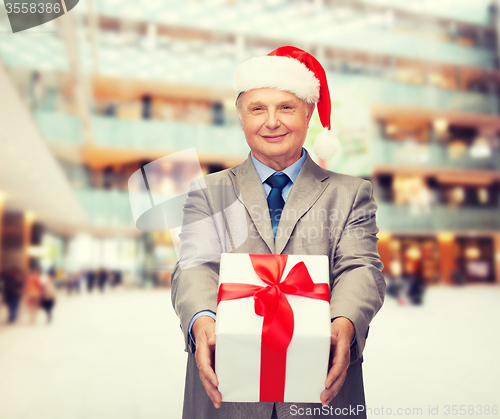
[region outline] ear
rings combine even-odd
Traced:
[[[308,126],[309,128],[309,122],[315,109],[315,103],[311,103],[313,104],[306,104],[306,105],[308,108],[308,113],[307,118]]]
[[[238,108],[237,111],[238,118],[240,122],[240,124],[243,130],[243,123],[241,115],[241,111],[238,111]]]

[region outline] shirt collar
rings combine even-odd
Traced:
[[[301,157],[294,163],[283,170],[279,172],[287,175],[291,180],[293,184],[306,158],[306,153],[303,147],[302,149]],[[255,167],[260,178],[262,183],[270,176],[277,172],[273,169],[264,164],[254,157],[251,152],[251,158]]]

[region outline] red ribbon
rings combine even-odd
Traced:
[[[287,255],[261,254],[249,254],[255,273],[269,286],[263,286],[235,283],[222,283],[219,288],[217,305],[222,301],[244,298],[253,296],[255,301],[254,308],[257,315],[264,317],[261,346],[260,402],[284,402],[286,366],[286,352],[292,338],[294,329],[294,322],[293,311],[285,295],[289,294],[327,301],[330,302],[330,290],[327,284],[315,284],[312,280],[304,262],[300,262],[293,266],[284,280],[280,281],[287,262]]]

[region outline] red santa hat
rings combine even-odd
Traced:
[[[273,51],[266,56],[254,57],[244,62],[238,66],[234,75],[234,87],[237,94],[259,88],[273,88],[293,93],[299,98],[310,104],[313,103],[317,104],[318,113],[324,131],[316,137],[313,148],[318,157],[327,160],[335,158],[340,154],[340,144],[337,138],[331,133],[331,101],[325,72],[319,61],[310,54],[298,48],[291,46],[284,46]]]

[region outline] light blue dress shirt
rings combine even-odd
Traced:
[[[273,169],[267,166],[254,157],[251,152],[251,158],[263,185],[266,197],[266,199],[271,190],[271,186],[266,183],[264,183],[269,177],[278,173],[283,173],[287,175],[290,179],[287,185],[283,188],[282,193],[282,197],[286,203],[287,198],[299,172],[302,167],[304,162],[306,158],[306,154],[303,148],[301,156],[297,161],[280,172],[277,172]]]

